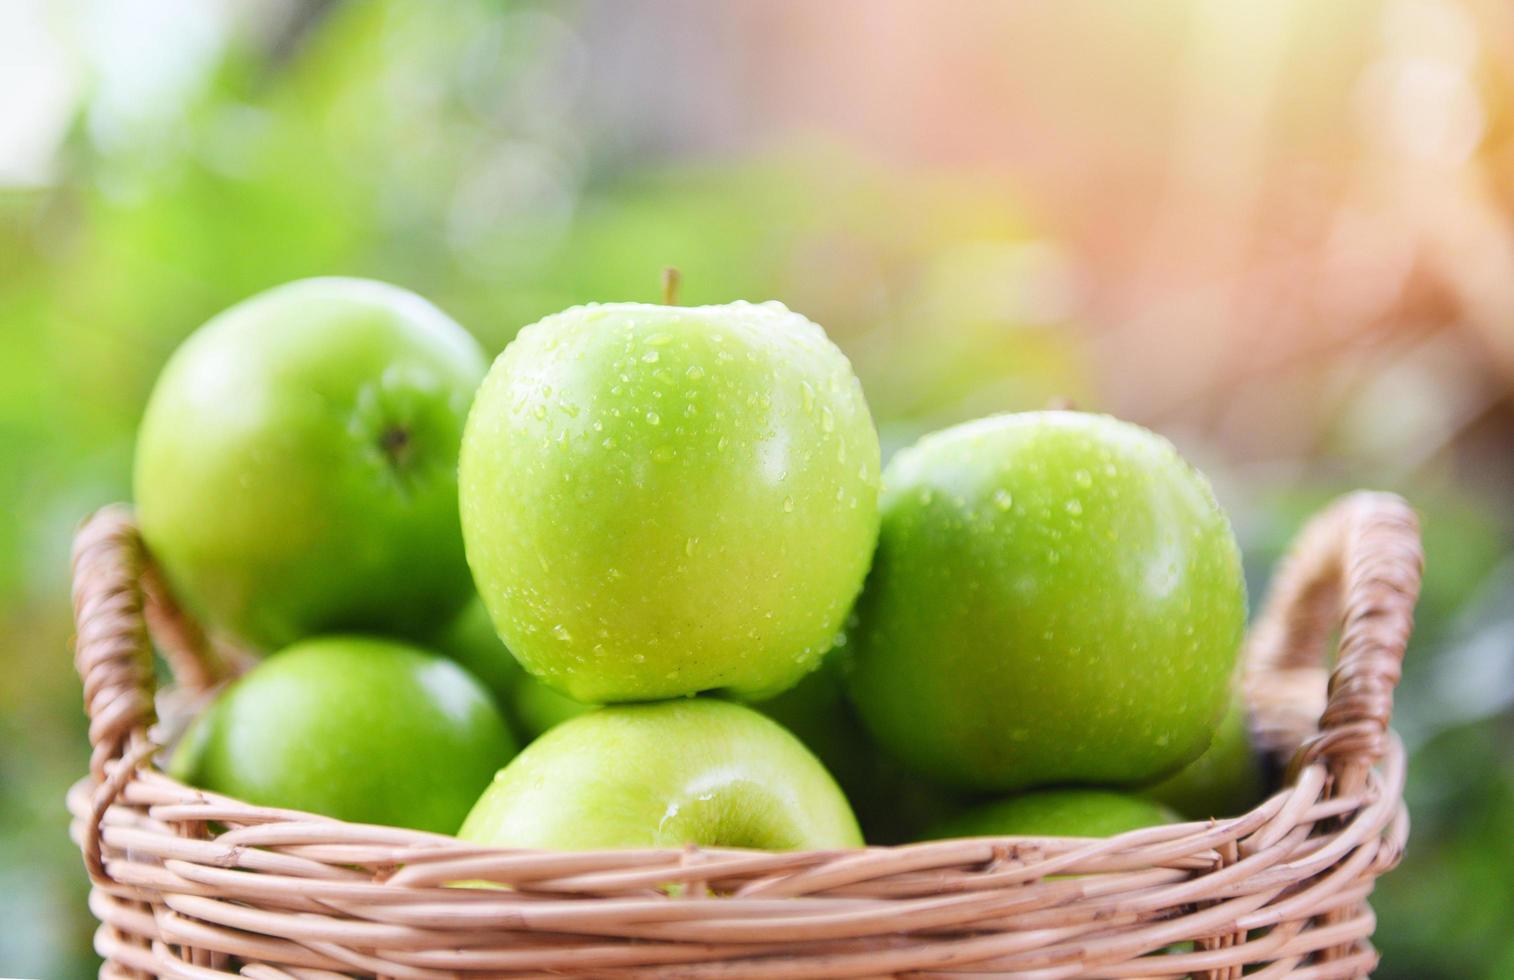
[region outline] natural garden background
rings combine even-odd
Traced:
[[[84,721],[70,658],[67,553],[72,526],[94,506],[127,496],[133,435],[150,384],[174,345],[212,313],[272,283],[327,272],[383,277],[430,296],[497,352],[524,323],[587,300],[655,299],[664,264],[683,269],[685,302],[778,298],[823,324],[855,361],[890,452],[932,427],[1063,398],[1158,428],[1209,473],[1238,527],[1254,591],[1304,515],[1337,492],[1360,485],[1396,489],[1420,507],[1427,537],[1428,583],[1398,705],[1397,726],[1412,749],[1410,854],[1377,893],[1384,978],[1514,977],[1514,254],[1514,8],[1502,0],[1095,2],[584,3],[0,0],[0,975],[66,977],[92,972],[84,872],[64,827],[63,790],[86,769]]]

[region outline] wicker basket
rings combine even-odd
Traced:
[[[1368,896],[1376,877],[1397,863],[1407,836],[1403,749],[1387,725],[1421,575],[1421,554],[1413,511],[1394,495],[1360,493],[1342,498],[1310,524],[1281,568],[1247,645],[1247,686],[1260,740],[1286,764],[1284,788],[1244,816],[1138,830],[1108,839],[980,838],[844,851],[778,853],[717,849],[538,852],[488,849],[441,836],[255,806],[186,787],[155,770],[152,638],[170,660],[180,698],[205,693],[237,667],[208,655],[203,636],[176,611],[147,564],[128,510],[110,507],[83,524],[74,547],[77,654],[90,719],[91,775],[71,790],[72,829],[94,885],[89,906],[102,923],[95,940],[105,976],[308,978],[359,975],[404,978],[539,975],[814,978],[875,976],[1156,977],[1356,977],[1376,965]],[[1340,641],[1326,701],[1325,651],[1338,627]],[[512,887],[498,890],[448,887],[460,879],[489,879]]]

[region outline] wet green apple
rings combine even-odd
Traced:
[[[937,826],[928,836],[933,839],[986,836],[1041,836],[1106,837],[1146,827],[1176,822],[1178,816],[1163,805],[1141,797],[1110,790],[1087,788],[1059,788],[1033,791],[995,802],[981,805]]]
[[[577,307],[527,327],[495,361],[469,416],[461,455],[460,486],[464,539],[475,582],[503,640],[532,674],[581,703],[649,700],[718,689],[759,697],[787,688],[815,667],[832,644],[863,580],[877,532],[878,441],[858,382],[847,360],[816,324],[772,302],[692,308],[627,304]]]
[[[271,649],[315,633],[346,630],[421,635],[459,610],[469,592],[457,510],[456,462],[468,406],[486,367],[482,352],[470,335],[435,307],[406,290],[373,281],[329,278],[299,281],[260,294],[211,319],[174,353],[153,390],[139,434],[134,475],[137,514],[144,539],[178,594],[192,609],[248,642]]]
[[[463,824],[459,837],[494,846],[567,850],[634,847],[726,846],[779,850],[854,847],[862,840],[847,801],[823,766],[782,726],[744,706],[708,697],[601,708],[557,725],[529,746],[495,777]]]
[[[1205,480],[1166,441],[1146,430],[1110,417],[1071,412],[1045,412],[991,417],[932,434],[894,458],[885,474],[879,547],[858,611],[849,687],[863,720],[883,745],[921,773],[964,787],[998,792],[1053,783],[1140,784],[1173,772],[1205,751],[1224,710],[1244,624],[1246,602],[1238,549],[1229,524]]]
[[[306,640],[271,656],[226,689],[187,732],[172,760],[169,773],[189,784],[257,804],[308,811],[348,821],[389,825],[453,834],[495,771],[513,755],[516,747],[488,693],[471,675],[446,658],[395,641],[355,636],[334,636]]]
[[[1244,699],[1236,696],[1222,719],[1209,748],[1195,760],[1176,773],[1142,791],[1142,795],[1161,803],[1192,819],[1233,816],[1242,813],[1263,799],[1266,792],[1265,766],[1252,742]]]

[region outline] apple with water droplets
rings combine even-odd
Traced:
[[[275,648],[316,633],[353,630],[422,636],[460,610],[470,592],[458,517],[456,465],[466,414],[487,365],[477,341],[440,310],[414,293],[383,283],[349,278],[320,278],[290,283],[252,297],[210,320],[177,350],[155,384],[139,433],[134,472],[136,511],[143,538],[181,600],[200,616],[256,646]]]
[[[784,850],[858,847],[863,841],[846,799],[820,762],[786,728],[746,706],[711,698],[604,707],[561,723],[536,740],[497,775],[458,831],[463,840],[509,848],[576,849],[703,846]]]
[[[1002,791],[1055,783],[1140,784],[1171,773],[1206,750],[1224,711],[1245,622],[1246,597],[1237,543],[1207,481],[1167,441],[1143,428],[1105,416],[1061,411],[994,416],[932,434],[895,456],[885,473],[879,546],[851,636],[849,692],[869,730],[895,755],[925,775],[965,788]]]
[[[592,703],[650,700],[716,690],[758,698],[786,689],[814,668],[831,646],[861,586],[876,539],[879,445],[861,387],[847,359],[816,324],[776,303],[683,307],[628,303],[576,307],[525,328],[496,360],[478,394],[465,431],[460,464],[460,495],[464,540],[475,583],[502,639],[530,673],[577,701]]]

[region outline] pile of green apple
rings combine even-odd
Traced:
[[[191,784],[259,804],[448,834],[504,847],[712,846],[834,848],[961,834],[1109,834],[1187,816],[1219,815],[1248,805],[1262,788],[1232,685],[1247,606],[1237,545],[1205,479],[1156,434],[1106,416],[1060,411],[992,416],[931,434],[881,468],[878,436],[852,366],[815,323],[775,303],[696,307],[625,303],[576,307],[525,328],[490,367],[473,337],[420,296],[374,281],[329,278],[295,282],[252,298],[208,322],[175,353],[153,391],[139,435],[135,503],[144,543],[182,603],[225,640],[265,654],[258,666],[224,688],[179,740],[169,771]]]

